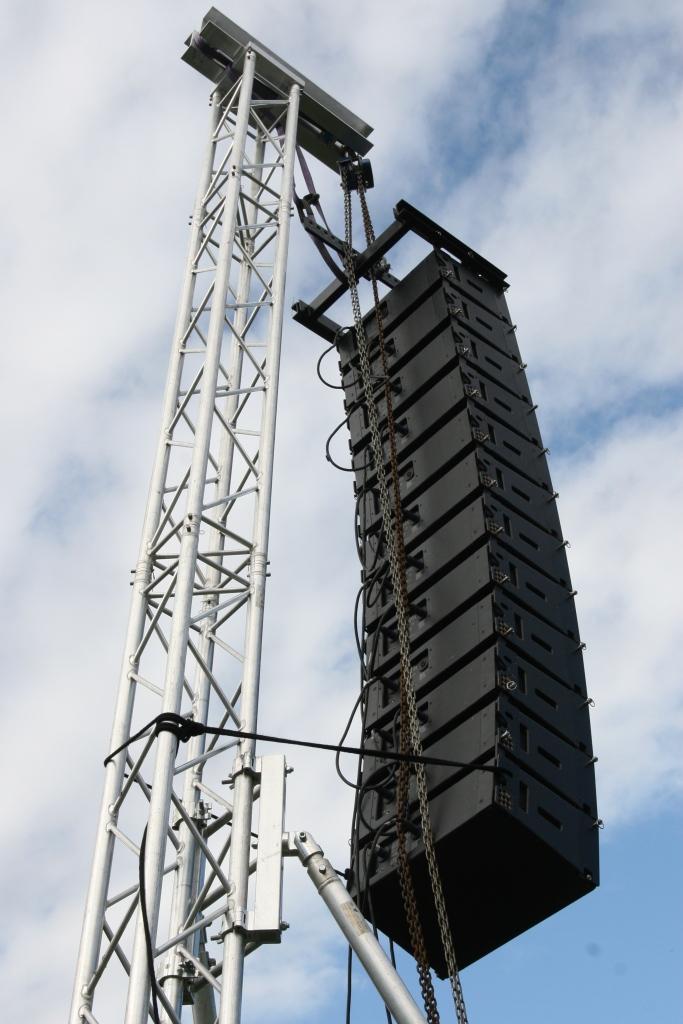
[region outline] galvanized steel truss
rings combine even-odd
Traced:
[[[293,80],[287,94],[258,100],[252,88],[259,54],[248,48],[213,92],[209,140],[191,226],[190,246],[166,385],[163,417],[133,584],[129,624],[110,749],[115,750],[160,711],[180,713],[204,723],[255,730],[257,706],[279,358],[300,86]],[[201,1020],[228,1020],[233,1009],[221,1005],[222,974],[239,997],[246,934],[233,926],[247,906],[254,786],[252,741],[195,737],[178,753],[176,738],[168,732],[142,739],[107,765],[70,1020],[142,1024],[150,1015],[150,983],[140,902],[139,853],[145,828],[144,881],[162,1018],[178,1023],[183,1001],[194,990]],[[226,750],[238,746],[238,759],[229,800],[225,794]]]

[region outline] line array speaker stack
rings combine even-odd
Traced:
[[[556,502],[533,405],[501,284],[437,248],[385,296],[382,311],[396,431],[406,554],[412,665],[425,755],[499,768],[498,772],[427,767],[431,819],[459,966],[464,967],[593,889],[598,883],[598,824],[587,692],[574,601]],[[406,949],[410,947],[397,873],[395,768],[381,754],[398,748],[398,644],[395,617],[354,334],[349,330],[338,341],[359,512],[359,534],[374,572],[366,573],[364,639],[369,684],[364,714],[363,743],[378,752],[363,762],[356,835],[359,870],[352,883],[355,898],[367,910],[369,897],[377,926]],[[444,967],[426,867],[414,786],[409,811],[409,853],[431,965],[442,975]],[[386,408],[374,310],[365,321],[387,458]]]

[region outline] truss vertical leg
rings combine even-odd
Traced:
[[[237,288],[230,368],[227,384],[230,394],[222,401],[224,422],[234,430],[241,397],[239,393],[244,360],[242,340],[247,322],[253,272],[249,259],[242,259]],[[192,924],[187,915],[198,894],[203,873],[198,870],[197,858],[203,857],[190,827],[180,822],[178,832],[183,848],[183,857],[176,874],[170,928],[171,935]],[[209,613],[203,621],[202,634],[197,643],[203,664],[212,672],[215,649],[211,634],[217,619],[215,608],[219,600],[216,591],[221,585],[221,567],[220,563],[209,567],[206,578],[207,594],[203,609]],[[219,450],[215,501],[226,500],[230,492],[235,450],[233,435],[223,428]],[[164,972],[166,994],[177,1015],[181,1012],[184,983],[182,955],[177,948],[170,951]],[[198,786],[203,774],[203,762],[199,761],[185,776],[183,804],[197,823],[202,821],[201,792]],[[193,707],[193,718],[205,724],[208,719],[211,689],[208,673],[198,664],[196,668]],[[253,200],[258,202],[264,151],[263,134],[257,131],[254,152],[254,175],[250,192]],[[188,746],[188,759],[192,760],[203,757],[206,747],[206,736],[196,736]],[[214,527],[207,532],[209,549],[219,551],[225,549],[225,538],[221,530]],[[243,243],[246,253],[253,255],[255,242],[250,232],[245,232]],[[197,952],[200,937],[197,933],[192,944]]]
[[[249,609],[242,695],[242,720],[245,731],[256,732],[257,722],[265,585],[267,562],[280,353],[284,308],[286,267],[293,186],[294,166],[300,87],[294,83],[290,90],[284,138],[283,182],[279,201],[277,246],[273,270],[272,303],[267,348],[268,377],[265,382],[267,390],[262,414],[259,489],[255,510],[251,574],[253,598]],[[220,1024],[240,1024],[241,1008],[253,798],[254,740],[243,740],[235,763],[234,780],[234,800],[230,862],[230,879],[232,883],[232,929],[225,935],[223,967],[223,996],[219,1018]]]
[[[203,510],[215,399],[224,329],[225,307],[229,284],[240,194],[242,165],[246,143],[254,72],[254,57],[250,51],[245,59],[230,166],[230,173],[222,214],[222,227],[211,304],[211,308],[193,448],[187,488],[187,508],[182,529],[175,584],[175,601],[170,630],[164,686],[163,710],[175,713],[180,711],[188,645],[200,526]],[[156,936],[160,903],[166,841],[177,741],[172,734],[163,731],[158,738],[149,813],[144,869],[148,896],[147,912],[150,932]],[[147,1016],[150,982],[142,915],[138,912],[125,1022],[129,1024],[142,1024]]]

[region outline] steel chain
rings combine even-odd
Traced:
[[[381,308],[376,277],[371,267],[370,277],[374,299],[387,419],[391,478],[394,500],[392,510],[384,469],[384,457],[376,406],[370,389],[371,369],[362,321],[358,345],[371,430],[371,439],[376,463],[382,513],[387,525],[386,533],[389,564],[395,601],[400,657],[400,686],[401,746],[405,745],[406,725],[412,753],[422,754],[422,745],[416,696],[412,680],[410,647],[409,607],[395,428]],[[425,765],[417,764],[415,770],[422,836],[444,955],[459,1024],[467,1024],[467,1016],[435,849],[430,817]],[[357,182],[367,247],[375,241],[363,180],[359,171]],[[399,775],[397,819],[402,821],[407,810],[409,778],[409,767],[405,765]],[[406,867],[410,870],[403,832],[403,843],[399,842],[399,861],[405,858]],[[349,233],[351,204],[347,178],[345,184],[345,203],[348,207]],[[360,307],[356,290],[357,313],[360,320]],[[355,284],[355,274],[351,258],[350,269]]]
[[[361,379],[370,423],[372,452],[376,470],[391,572],[393,582],[398,573],[398,566],[391,567],[396,557],[391,507],[383,464],[383,452],[377,411],[372,390],[371,373],[359,299],[352,247],[352,213],[348,174],[345,169],[342,174],[344,196],[345,243],[343,254],[343,262],[349,286],[360,361]],[[409,777],[407,764],[401,764],[398,771],[397,810],[398,863],[400,887],[405,908],[412,950],[414,955],[428,1024],[441,1024],[426,951],[406,845],[405,818]],[[404,748],[404,729],[401,733],[401,748]],[[405,687],[401,687],[401,700]]]
[[[402,514],[393,411],[393,405],[384,338],[384,331],[376,277],[371,269],[370,276],[375,306],[387,413],[395,520],[393,532],[399,568],[398,581],[392,578],[396,603],[401,665],[400,675],[401,695],[405,695],[412,753],[422,755],[419,717],[410,661],[409,608],[406,575],[406,564],[402,523]],[[426,772],[425,766],[417,763],[415,773],[423,841],[444,955],[459,1024],[467,1024],[467,1014],[445,901],[441,876],[436,856],[430,816]],[[364,184],[359,172],[358,188],[367,246],[376,240],[369,212]],[[399,605],[402,615],[399,621]]]

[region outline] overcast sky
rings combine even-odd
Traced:
[[[375,126],[373,213],[380,229],[398,198],[410,200],[509,273],[510,304],[560,499],[592,694],[603,846],[603,886],[598,892],[462,974],[472,1023],[601,1021],[677,1023],[683,1007],[673,976],[679,958],[683,706],[680,669],[683,476],[682,218],[683,8],[673,0],[450,0],[233,2],[225,12]],[[67,1012],[129,596],[128,572],[134,562],[160,413],[163,382],[207,117],[207,83],[179,60],[183,40],[209,7],[200,2],[27,3],[6,2],[0,78],[5,92],[0,231],[4,329],[2,388],[4,520],[0,543],[2,581],[3,925],[0,949],[4,1020],[58,1024]],[[263,729],[337,739],[357,687],[351,625],[356,579],[350,484],[324,462],[323,440],[342,417],[339,395],[322,388],[314,375],[320,342],[289,322],[285,329],[261,719]],[[259,952],[249,963],[245,1020],[342,1021],[344,949],[293,865],[286,895],[287,934],[280,950]],[[337,863],[346,863],[350,805],[326,759],[296,752],[288,793],[290,827],[309,827]],[[294,226],[288,284],[290,299],[310,298],[327,279],[319,258]],[[330,219],[341,230],[341,198],[334,174],[316,165],[314,173]],[[381,1019],[361,981],[357,1021]]]

